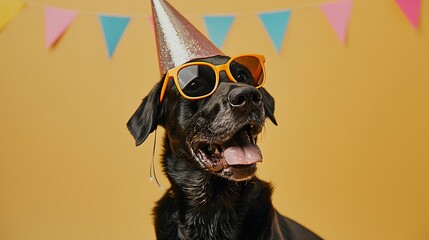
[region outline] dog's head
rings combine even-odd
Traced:
[[[165,163],[167,175],[171,171],[167,168],[176,168],[176,170],[202,170],[210,174],[214,174],[235,181],[241,181],[253,177],[256,171],[256,163],[262,161],[262,156],[259,148],[256,144],[257,137],[261,132],[267,117],[275,124],[277,124],[274,116],[274,98],[263,88],[256,88],[253,83],[252,76],[248,74],[243,82],[236,83],[229,80],[225,72],[221,71],[219,77],[219,85],[215,92],[208,97],[196,100],[184,99],[173,82],[169,80],[162,103],[160,98],[164,78],[154,87],[133,115],[127,124],[128,128],[136,140],[136,145],[140,145],[159,124],[166,129],[166,161],[174,161]],[[193,60],[206,62],[216,65],[225,64],[230,58],[222,55],[208,58]],[[231,64],[231,72],[247,72],[246,68],[239,64]],[[193,86],[197,88],[204,86]]]

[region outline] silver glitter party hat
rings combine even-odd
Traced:
[[[152,0],[152,9],[158,53],[158,57],[161,76],[166,73],[169,69],[176,67],[192,59],[208,57],[218,55],[223,55],[223,53],[208,39],[182,15],[173,7],[167,2],[163,0]]]

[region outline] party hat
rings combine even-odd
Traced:
[[[152,8],[158,53],[159,64],[161,75],[165,74],[170,69],[185,63],[193,59],[200,58],[209,57],[217,55],[223,55],[223,53],[208,39],[182,15],[173,7],[167,2],[163,0],[152,0]]]

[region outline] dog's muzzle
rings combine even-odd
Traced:
[[[227,98],[231,114],[238,116],[233,124],[227,124],[230,126],[235,126],[231,129],[225,129],[225,134],[221,134],[222,137],[206,137],[193,146],[193,150],[199,162],[207,169],[214,173],[236,181],[241,181],[253,177],[256,170],[256,163],[262,162],[262,154],[259,147],[256,145],[258,133],[261,133],[263,121],[259,121],[255,125],[255,121],[251,119],[251,115],[259,115],[255,112],[261,111],[262,105],[262,95],[259,90],[251,86],[243,86],[234,88],[228,93]]]

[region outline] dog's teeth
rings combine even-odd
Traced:
[[[217,147],[216,146],[214,153],[216,154],[220,154],[219,148]]]

